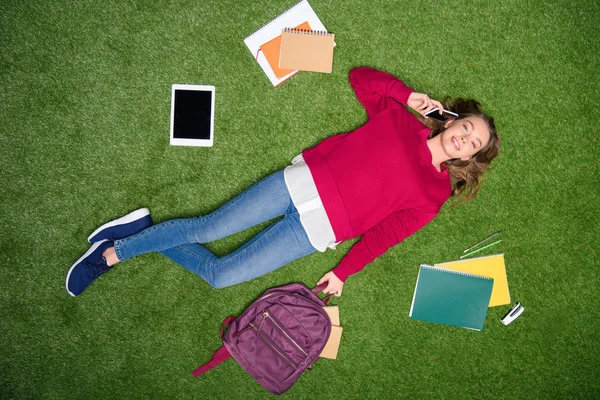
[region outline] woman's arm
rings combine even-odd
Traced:
[[[371,229],[363,234],[361,240],[354,245],[336,268],[331,270],[339,280],[343,282],[351,275],[362,270],[365,266],[384,253],[391,247],[399,243],[407,237],[410,236],[429,223],[437,215],[438,211],[404,210],[393,214]]]
[[[443,106],[440,102],[431,99],[425,94],[416,92],[412,89],[406,86],[401,80],[390,74],[368,67],[362,67],[351,70],[349,78],[356,95],[361,104],[365,107],[368,117],[371,118],[383,111],[390,108],[398,108],[402,105],[408,106],[423,115],[432,109],[438,106],[443,112]]]
[[[401,104],[407,105],[408,99],[413,90],[409,88],[401,81],[393,75],[368,67],[352,68],[349,77],[350,82],[360,103],[365,107],[368,117],[371,118],[383,111],[390,108],[400,108]]]

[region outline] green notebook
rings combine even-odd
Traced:
[[[484,325],[493,286],[493,279],[476,275],[425,265],[421,265],[418,276],[412,304],[409,316],[413,319],[477,330],[482,330]]]

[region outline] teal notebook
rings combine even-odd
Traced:
[[[484,325],[493,286],[493,279],[456,271],[424,265],[421,265],[418,276],[412,304],[409,316],[413,319],[477,330],[482,330]]]

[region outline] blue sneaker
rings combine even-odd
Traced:
[[[93,244],[83,256],[72,265],[67,274],[65,283],[67,292],[74,297],[82,293],[89,284],[95,279],[104,273],[111,269],[102,255],[106,249],[113,246],[112,242],[108,240],[103,240]]]
[[[113,241],[127,237],[139,232],[149,227],[153,224],[148,208],[141,208],[118,219],[108,222],[97,229],[87,238],[88,242],[93,243],[106,239]]]

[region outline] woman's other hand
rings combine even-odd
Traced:
[[[341,296],[343,288],[344,283],[332,272],[328,272],[318,281],[317,286],[325,282],[329,282],[326,288],[321,291],[326,294],[333,294],[338,297]]]
[[[412,92],[408,99],[407,105],[411,108],[418,112],[423,116],[428,112],[433,109],[437,107],[441,115],[444,109],[442,104],[436,100],[430,99],[428,95],[422,93]]]

